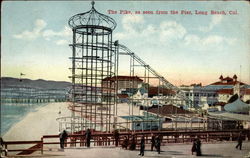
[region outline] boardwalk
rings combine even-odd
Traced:
[[[33,157],[54,158],[52,157],[59,158],[100,158],[98,157],[105,158],[134,158],[138,157],[139,150],[134,151],[124,150],[119,148],[111,147],[92,147],[88,149],[84,147],[85,148],[67,148],[63,151],[59,151],[54,148],[49,151],[44,152],[44,156],[39,154],[37,155],[34,154],[26,157]],[[202,151],[204,155],[200,158],[244,158],[250,151],[250,142],[244,142],[242,151],[235,149],[236,142],[221,142],[223,143],[209,144],[202,144]],[[191,148],[191,144],[170,144],[167,146],[162,146],[162,152],[159,156],[156,152],[149,151],[150,146],[146,146],[145,157],[149,157],[154,158],[152,157],[167,158],[193,158],[197,156],[191,154],[190,150]],[[15,158],[17,157],[19,156],[15,156]]]

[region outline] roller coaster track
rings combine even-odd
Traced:
[[[177,87],[172,84],[164,77],[157,72],[149,65],[145,62],[138,56],[135,53],[125,46],[121,44],[115,43],[116,47],[117,45],[120,53],[120,49],[124,52],[121,52],[126,54],[124,55],[128,55],[135,59],[138,63],[145,67],[150,73],[156,77],[168,88],[175,91],[176,93],[176,97],[180,99],[182,99],[186,101],[190,101],[188,102],[192,103],[190,99],[185,96],[184,92]]]

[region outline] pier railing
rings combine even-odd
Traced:
[[[150,145],[151,141],[151,136],[153,133],[156,137],[158,134],[161,138],[161,144],[164,145],[170,143],[191,143],[194,139],[194,138],[198,136],[202,142],[225,141],[233,141],[237,140],[240,131],[241,131],[243,136],[244,136],[243,140],[250,140],[250,130],[221,130],[223,131],[154,131],[132,132],[119,132],[119,146],[123,140],[125,135],[129,140],[134,136],[136,143],[138,147],[142,134],[145,138],[145,143]],[[8,152],[21,152],[17,154],[20,155],[30,154],[36,151],[40,151],[42,155],[48,148],[49,150],[48,145],[60,145],[59,139],[59,135],[44,135],[40,141],[5,141],[4,143],[5,149],[8,149]],[[91,139],[91,146],[114,146],[115,144],[114,133],[107,133],[93,132]],[[81,147],[86,145],[85,134],[83,131],[81,134],[69,134],[69,135],[65,142],[65,147]],[[28,149],[11,149],[10,146],[15,145],[23,145],[26,144],[36,144]]]

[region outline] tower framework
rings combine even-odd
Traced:
[[[105,78],[115,76],[116,66],[115,59],[116,55],[112,40],[112,33],[116,26],[116,22],[111,18],[98,12],[94,7],[94,2],[92,2],[92,7],[90,11],[72,16],[68,22],[69,25],[72,29],[73,35],[71,47],[72,47],[72,57],[69,58],[72,60],[72,65],[71,69],[72,73],[70,77],[72,80],[72,89],[70,93],[70,109],[72,110],[71,123],[71,131],[74,132],[84,130],[88,128],[103,131],[110,131],[112,127],[112,121],[114,113],[114,108],[116,92],[116,88],[112,82],[113,81],[103,81]]]

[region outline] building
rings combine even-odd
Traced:
[[[127,125],[130,125],[127,128],[131,130],[155,130],[160,129],[162,128],[163,120],[160,118],[154,115],[152,115],[144,113],[144,115],[140,116],[135,116],[137,115],[131,116],[121,116],[122,119],[129,122]]]
[[[162,87],[149,87],[149,91],[148,96],[152,98],[152,97],[157,96],[169,96],[171,97],[176,95],[174,94],[176,94],[173,90]]]
[[[139,85],[142,84],[143,80],[136,76],[115,76],[113,77],[107,77],[102,80],[102,83],[103,87],[108,87],[107,83],[108,84],[111,80],[111,87],[115,87],[117,83],[118,92],[119,91],[132,88],[138,88]]]
[[[124,103],[128,102],[129,98],[128,94],[118,94],[117,96],[119,104],[120,103]]]
[[[193,107],[197,107],[202,106],[205,104],[212,105],[218,101],[217,98],[218,97],[216,91],[212,88],[208,87],[204,86],[206,87],[201,86],[201,84],[197,84],[199,85],[183,86],[182,86],[179,88],[183,91],[185,95],[192,103],[191,103]],[[186,104],[188,104],[187,102]]]
[[[188,86],[181,86],[179,87],[192,102],[193,107],[202,107],[207,106],[207,107],[215,105],[220,102],[227,102],[232,95],[237,94],[242,97],[244,102],[245,101],[250,100],[250,86],[237,80],[237,76],[235,74],[232,78],[230,77],[225,77],[225,79],[222,75],[219,77],[219,81],[213,83],[206,86],[202,86],[201,84],[195,84]]]
[[[169,105],[158,106],[154,106],[147,111],[153,114],[158,116],[159,115],[160,117],[164,117],[166,121],[170,119],[172,119],[173,115],[176,116],[181,117],[179,116],[189,115],[193,115],[194,113],[190,111],[177,107],[173,105],[169,104]]]
[[[176,107],[176,106],[172,104],[169,104],[161,106],[156,106],[149,108],[149,110],[145,111],[152,115],[154,115],[163,119],[164,120],[163,125],[162,125],[164,129],[172,129],[178,130],[176,129],[183,130],[202,129],[206,129],[206,121],[203,117],[198,114],[194,112],[189,111],[182,108]]]
[[[221,78],[221,82],[217,82],[213,84],[216,85],[225,85],[229,87],[222,89],[220,89],[216,91],[218,95],[218,101],[221,102],[228,102],[228,101],[232,96],[236,94],[244,101],[246,101],[250,100],[250,89],[249,85],[246,84],[239,81],[237,81],[237,76],[235,75],[234,74],[233,78],[227,77],[223,79],[222,75]]]
[[[153,87],[152,86],[148,87],[148,89],[143,87],[139,87],[137,90],[137,92],[130,98],[133,99],[133,102],[136,102],[137,105],[147,106],[151,106],[155,104],[164,104],[168,103],[169,99],[174,97],[176,93],[173,90],[162,87]]]

